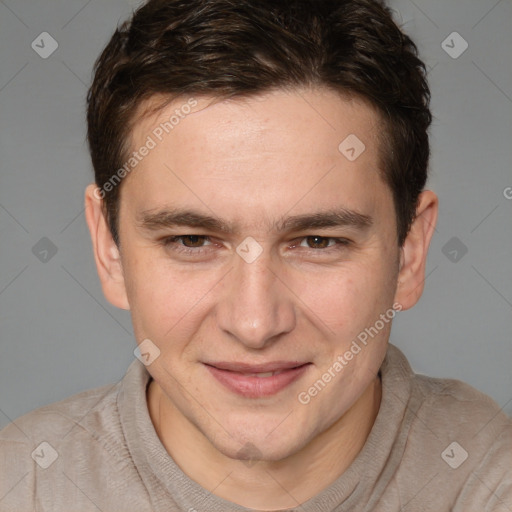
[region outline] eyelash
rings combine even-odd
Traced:
[[[209,236],[205,235],[198,235],[194,234],[192,235],[181,235],[169,237],[162,240],[162,244],[166,247],[170,247],[173,251],[189,255],[200,255],[209,250],[203,247],[194,248],[185,246],[177,242],[188,237],[197,237],[204,238],[205,241],[211,241]],[[324,253],[343,249],[352,243],[348,239],[336,237],[331,237],[316,235],[310,235],[295,239],[302,241],[308,238],[318,238],[329,241],[334,240],[336,244],[323,248],[303,248],[319,253],[323,252]],[[293,247],[297,247],[299,245],[294,243]]]

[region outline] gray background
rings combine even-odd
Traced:
[[[114,0],[0,0],[0,426],[30,410],[85,389],[118,381],[133,358],[134,340],[129,314],[111,307],[102,296],[83,213],[83,190],[93,177],[85,142],[84,103],[93,63],[117,24],[128,16],[136,1]],[[424,296],[413,310],[398,315],[391,338],[406,354],[417,372],[461,379],[492,396],[507,413],[512,413],[512,214],[512,170],[512,65],[512,5],[510,0],[398,0],[391,3],[404,28],[415,40],[429,68],[433,100],[432,157],[430,186],[440,195],[440,218],[431,248]],[[60,45],[53,54],[44,60],[30,45],[47,31]],[[456,30],[470,46],[455,59],[444,50],[441,43]],[[461,40],[452,36],[446,43],[452,53],[461,51]]]

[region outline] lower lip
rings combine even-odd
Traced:
[[[284,389],[302,376],[307,370],[310,364],[306,364],[302,366],[285,370],[278,374],[268,377],[261,377],[246,376],[240,373],[219,369],[212,366],[206,365],[206,367],[215,378],[228,389],[235,393],[248,398],[260,398],[274,395]]]

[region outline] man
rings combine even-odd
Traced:
[[[461,382],[415,376],[401,351],[389,344],[390,326],[397,312],[411,308],[422,294],[427,251],[437,218],[437,197],[425,187],[428,163],[429,91],[413,42],[397,28],[386,8],[372,0],[270,2],[262,0],[163,1],[151,0],[116,32],[98,61],[88,99],[88,135],[96,182],[85,190],[86,216],[103,291],[110,303],[131,312],[139,355],[120,384],[83,393],[26,415],[1,432],[0,510],[203,511],[283,510],[320,511],[512,511],[511,423],[492,400]]]

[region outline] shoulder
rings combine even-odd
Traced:
[[[66,510],[66,500],[79,500],[81,496],[76,496],[77,486],[88,489],[87,495],[95,495],[100,502],[107,501],[105,481],[115,474],[122,475],[123,480],[114,484],[123,487],[137,479],[126,443],[118,407],[118,399],[123,390],[123,381],[114,384],[88,390],[31,412],[16,419],[0,432],[0,467],[8,467],[9,471],[0,471],[0,496],[7,496],[1,501],[6,510],[33,510],[36,499],[42,510]],[[90,467],[97,467],[98,471],[90,471]],[[83,510],[90,510],[84,506]]]
[[[444,378],[434,378],[414,373],[401,353],[395,347],[393,360],[400,369],[400,377],[397,381],[397,386],[408,386],[409,394],[404,411],[402,427],[406,437],[403,447],[401,466],[403,478],[427,479],[431,478],[436,481],[438,498],[442,502],[450,500],[453,511],[483,510],[498,511],[504,502],[512,508],[512,421],[497,403],[488,396],[462,381]]]
[[[464,382],[458,380],[445,378],[434,378],[418,374],[414,374],[411,381],[411,397],[416,399],[418,406],[417,412],[430,427],[441,430],[470,431],[475,436],[486,436],[491,440],[495,439],[496,435],[504,429],[512,425],[512,420],[503,412],[501,407],[490,397]]]
[[[28,482],[37,476],[38,468],[45,469],[50,466],[59,466],[68,467],[79,461],[93,457],[114,462],[123,451],[124,443],[117,406],[117,396],[120,383],[93,389],[76,394],[63,400],[37,409],[14,420],[0,431],[0,467],[11,467],[11,472],[0,477],[0,492],[11,483],[10,475],[30,475],[24,479],[25,484],[36,485],[35,481]]]
[[[454,512],[473,510],[506,511],[512,508],[512,420],[505,414],[497,403],[488,396],[463,382],[451,379],[436,379],[423,376],[416,376],[414,386],[423,397],[421,405],[417,412],[418,417],[432,433],[433,444],[426,445],[438,447],[435,451],[445,470],[440,473],[452,484],[458,480],[460,484],[456,501],[453,508]]]
[[[53,438],[60,440],[69,433],[69,430],[79,426],[83,428],[93,428],[94,420],[98,421],[101,416],[111,415],[115,412],[117,392],[120,384],[118,383],[81,392],[65,399],[45,406],[30,412],[13,421],[0,431],[0,444],[3,448],[6,443],[29,443],[42,437]]]
[[[407,395],[407,410],[414,413],[416,417],[423,425],[436,431],[449,432],[471,431],[473,435],[487,434],[490,439],[494,439],[504,428],[512,426],[512,420],[503,412],[501,407],[491,398],[468,384],[459,380],[448,378],[436,378],[416,373],[411,368],[404,354],[395,345],[390,345],[386,362],[389,367],[387,371],[391,392],[397,392],[399,387],[407,388],[407,394],[402,393],[403,399]]]

